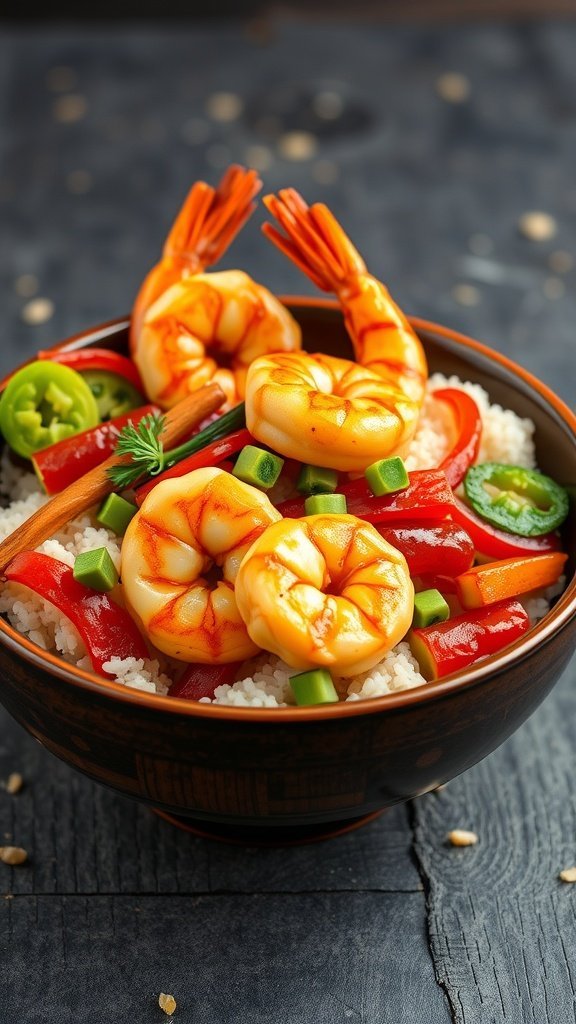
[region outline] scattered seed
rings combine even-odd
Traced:
[[[464,75],[458,72],[446,72],[438,77],[436,81],[436,90],[439,96],[448,103],[461,103],[468,99],[470,92],[470,82]]]
[[[470,306],[468,307],[479,305],[481,296],[478,289],[472,285],[466,284],[457,284],[452,290],[452,296],[457,303],[463,306]]]
[[[447,838],[448,842],[453,846],[460,847],[465,847],[475,845],[478,841],[478,835],[471,831],[456,829],[448,833]]]
[[[318,160],[312,165],[311,174],[315,181],[326,186],[333,183],[339,178],[339,168],[337,164],[332,161],[326,160]]]
[[[559,874],[559,879],[566,883],[576,883],[576,867],[571,867],[562,870]]]
[[[29,298],[35,295],[38,289],[39,285],[38,279],[33,274],[24,274],[17,278],[14,285],[15,290],[18,295],[23,298]]]
[[[551,239],[557,232],[557,223],[554,217],[545,212],[539,211],[530,211],[523,214],[518,221],[518,228],[521,234],[526,238],[533,241],[545,241]]]
[[[160,993],[158,1001],[159,1006],[167,1015],[172,1016],[176,1009],[177,1004],[174,996],[170,994]]]
[[[245,152],[245,160],[248,166],[259,171],[267,171],[271,166],[274,159],[272,151],[267,146],[261,145],[253,145],[248,147]]]
[[[77,76],[75,70],[68,66],[55,66],[49,70],[46,76],[46,83],[49,90],[53,92],[70,92],[75,88],[77,81]]]
[[[9,775],[5,785],[6,792],[12,795],[18,794],[23,786],[23,778],[20,773],[14,772]]]
[[[59,97],[55,102],[53,108],[53,115],[56,120],[65,123],[73,123],[81,120],[85,115],[87,108],[87,104],[85,98],[81,95],[72,93]]]
[[[572,254],[568,252],[560,250],[556,250],[550,254],[548,262],[550,269],[556,273],[567,273],[574,267],[574,258]]]
[[[491,238],[484,234],[478,233],[471,236],[468,242],[469,249],[473,254],[481,257],[485,257],[491,254],[494,249],[494,244]]]
[[[312,104],[314,112],[320,119],[327,120],[336,120],[341,114],[344,106],[342,97],[338,92],[330,90],[323,90],[316,94],[313,99]]]
[[[237,120],[241,115],[244,107],[244,103],[241,97],[237,93],[223,91],[212,94],[208,99],[206,103],[206,111],[209,117],[213,120],[224,123],[228,123]]]
[[[311,159],[314,155],[317,149],[317,139],[313,134],[303,131],[293,131],[284,133],[279,139],[278,146],[280,154],[284,159],[292,161],[303,161]]]
[[[554,277],[550,277],[545,280],[543,286],[543,290],[546,297],[550,300],[556,300],[562,297],[565,293],[565,284],[560,278]]]
[[[205,158],[208,164],[215,168],[222,168],[227,166],[230,161],[230,150],[225,144],[215,143],[207,148],[205,152]]]
[[[23,864],[28,858],[27,852],[23,848],[12,846],[0,846],[0,861],[8,865],[12,865],[13,866]]]
[[[33,299],[24,306],[21,311],[21,317],[24,322],[30,325],[38,325],[46,322],[51,319],[54,313],[54,304],[50,299],[38,297]]]
[[[203,144],[209,138],[211,129],[207,121],[197,117],[194,117],[184,123],[180,130],[180,135],[185,142],[191,145]]]
[[[92,175],[87,170],[77,170],[69,173],[66,180],[67,187],[70,192],[77,195],[86,194],[92,186],[93,180]]]

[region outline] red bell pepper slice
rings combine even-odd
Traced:
[[[58,351],[42,350],[38,352],[37,358],[41,360],[49,360],[69,367],[79,372],[90,370],[101,370],[119,375],[129,381],[142,395],[146,393],[139,372],[135,363],[125,356],[108,349],[100,348],[83,348],[75,350],[62,350]]]
[[[513,600],[496,604],[460,615],[438,624],[410,631],[408,638],[412,652],[418,661],[422,674],[428,679],[436,679],[465,668],[479,659],[495,653],[515,641],[531,627],[529,617],[521,603]]]
[[[482,421],[478,407],[473,399],[465,392],[456,388],[437,389],[433,394],[435,398],[447,404],[450,408],[455,418],[457,433],[457,439],[453,447],[437,468],[445,472],[449,483],[455,489],[462,481],[468,469],[476,460],[480,445],[482,430]]]
[[[379,497],[374,496],[365,479],[361,478],[338,487],[338,492],[346,496],[348,512],[371,523],[385,522],[389,524],[408,519],[413,520],[439,520],[449,515],[454,507],[454,498],[444,472],[437,470],[427,470],[410,472],[410,484],[405,490]],[[286,518],[302,518],[305,514],[303,498],[284,502],[277,506],[279,512]]]
[[[225,684],[231,684],[235,681],[241,662],[235,662],[220,665],[208,664],[190,664],[181,677],[171,685],[168,696],[197,701],[205,697],[213,698],[215,689],[219,686]]]
[[[249,444],[254,444],[254,439],[247,429],[243,428],[232,433],[226,437],[212,443],[184,459],[155,477],[138,488],[135,493],[136,503],[140,506],[150,491],[159,483],[165,480],[180,477],[196,469],[217,465]]]
[[[47,494],[52,495],[58,493],[109,457],[114,451],[121,429],[130,422],[137,425],[144,416],[159,411],[152,405],[147,405],[56,443],[35,453],[32,460],[36,472]]]
[[[83,640],[95,671],[104,675],[103,664],[114,657],[144,659],[149,656],[146,644],[136,625],[128,613],[111,599],[107,593],[95,591],[74,580],[72,568],[49,556],[35,551],[25,551],[14,557],[3,572],[6,579],[24,585],[55,606],[73,623]]]
[[[474,545],[470,537],[464,529],[456,523],[448,521],[438,522],[413,522],[407,521],[394,527],[382,524],[376,527],[382,537],[400,551],[406,559],[411,576],[434,575],[441,574],[451,578],[468,571],[474,559]]]
[[[452,517],[454,521],[459,523],[469,534],[472,539],[477,552],[492,559],[501,559],[533,554],[534,555],[561,550],[561,541],[559,535],[555,532],[533,537],[525,537],[511,534],[492,526],[482,519],[459,498],[455,496]]]

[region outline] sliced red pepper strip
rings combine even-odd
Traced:
[[[462,481],[468,469],[475,461],[478,455],[482,431],[482,421],[476,402],[465,392],[456,388],[447,388],[434,391],[433,396],[449,406],[455,418],[457,433],[457,439],[451,450],[440,464],[438,468],[444,471],[452,488],[456,488]]]
[[[462,607],[469,609],[481,607],[535,590],[550,586],[555,583],[561,574],[568,555],[558,552],[524,556],[495,561],[472,568],[459,575],[456,580],[457,594]]]
[[[193,664],[189,665],[181,677],[171,685],[168,696],[197,701],[205,697],[213,698],[215,690],[218,686],[225,684],[232,684],[236,679],[241,662],[235,662],[221,665]]]
[[[34,468],[47,494],[52,495],[58,493],[109,457],[114,451],[121,429],[130,422],[136,425],[146,415],[159,410],[151,405],[147,405],[52,445],[37,452],[32,458]]]
[[[520,601],[509,601],[496,604],[460,615],[438,624],[410,631],[408,638],[412,652],[418,661],[422,674],[428,679],[437,679],[467,667],[479,659],[495,653],[512,643],[530,628],[530,620]]]
[[[178,478],[196,469],[217,465],[247,445],[256,443],[247,429],[243,428],[232,433],[226,437],[214,442],[197,452],[189,456],[150,480],[138,488],[135,493],[136,503],[140,506],[147,495],[158,483],[168,479]]]
[[[460,499],[455,496],[452,512],[452,518],[462,526],[468,532],[472,539],[477,552],[492,559],[510,558],[523,555],[544,553],[561,550],[561,541],[559,535],[555,532],[533,537],[523,537],[509,533],[492,526],[483,520]]]
[[[450,521],[436,522],[413,522],[407,521],[395,526],[380,524],[377,529],[381,536],[401,552],[406,559],[411,576],[434,575],[441,574],[451,578],[462,574],[471,567],[474,559],[474,545],[468,533],[458,524]]]
[[[83,640],[95,671],[104,675],[103,664],[114,657],[144,659],[149,656],[145,642],[130,615],[105,593],[92,590],[74,579],[72,568],[58,560],[38,552],[27,551],[15,556],[3,572],[6,579],[24,585],[55,606],[73,623]]]
[[[138,370],[135,363],[130,359],[114,351],[102,348],[83,348],[75,350],[62,350],[58,351],[42,350],[38,352],[37,359],[57,362],[80,372],[87,370],[101,370],[117,374],[129,381],[142,395],[146,393]]]
[[[439,520],[450,514],[454,505],[454,498],[444,472],[437,470],[426,470],[410,472],[410,483],[408,488],[402,491],[379,497],[374,496],[364,478],[339,486],[338,491],[346,496],[348,513],[372,523],[386,522],[388,524],[409,519]],[[279,512],[286,518],[300,518],[304,516],[304,499],[292,499],[277,506]]]

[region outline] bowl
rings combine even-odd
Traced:
[[[424,794],[469,768],[496,748],[535,710],[557,680],[572,654],[576,637],[575,510],[567,535],[570,583],[548,615],[524,637],[503,652],[440,681],[380,698],[321,707],[274,709],[236,708],[198,704],[128,689],[71,666],[41,650],[0,619],[0,700],[21,725],[52,753],[91,778],[151,807],[198,833],[231,840],[288,842],[319,838],[354,827],[390,805]],[[430,369],[474,380],[487,389],[493,400],[535,420],[538,466],[565,485],[576,483],[576,417],[545,385],[501,355],[446,328],[419,320],[412,320],[427,352]],[[352,354],[336,302],[297,298],[285,300],[300,323],[309,347],[344,356]],[[103,344],[121,351],[126,349],[128,322],[125,318],[87,331],[56,347],[75,348]]]

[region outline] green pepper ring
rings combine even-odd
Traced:
[[[487,521],[509,533],[525,537],[540,536],[555,530],[567,517],[569,510],[569,499],[566,491],[552,479],[533,469],[492,462],[471,466],[463,482],[468,502],[477,514]],[[492,498],[485,488],[485,484],[492,484],[502,492]],[[514,495],[526,496],[536,504],[522,503]]]
[[[8,445],[18,454],[29,459],[34,453],[63,439],[95,426],[100,422],[96,401],[88,385],[79,373],[65,366],[46,360],[38,360],[22,368],[10,379],[0,399],[0,430]]]
[[[134,385],[124,377],[109,370],[93,369],[78,371],[89,387],[97,403],[100,420],[104,422],[118,417],[139,407],[144,403],[144,398]]]

